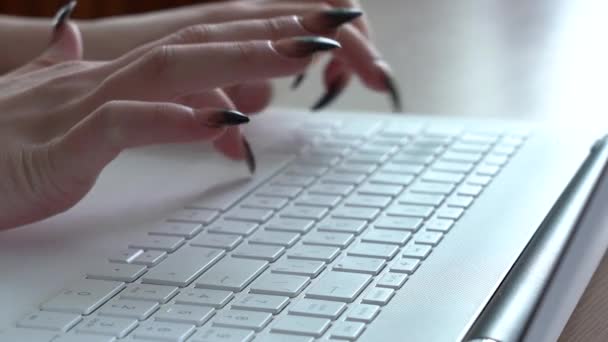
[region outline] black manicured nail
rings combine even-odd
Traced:
[[[342,74],[329,84],[326,91],[316,103],[312,106],[311,111],[319,111],[323,109],[333,103],[337,97],[341,94],[343,90],[346,85],[347,78]]]
[[[323,12],[324,17],[327,19],[330,27],[336,28],[359,17],[363,15],[363,13],[361,10],[352,8],[335,8]]]
[[[389,94],[394,112],[402,112],[403,110],[399,88],[387,64],[382,61],[376,63],[381,73],[386,89]]]
[[[217,110],[209,116],[209,121],[208,119],[207,125],[219,127],[226,126],[235,126],[244,124],[249,122],[251,120],[246,116],[238,111],[228,110]]]
[[[306,77],[306,73],[302,73],[300,74],[294,78],[294,80],[291,86],[292,91],[293,90],[296,90],[302,83]]]
[[[245,137],[243,137],[242,141],[243,145],[248,169],[251,174],[254,174],[256,170],[256,162],[255,157],[249,143]]]
[[[54,17],[53,22],[53,28],[56,30],[66,22],[70,17],[77,4],[77,1],[71,1],[59,9]]]
[[[275,42],[274,47],[276,51],[285,56],[291,58],[303,58],[311,56],[315,53],[340,48],[341,46],[336,40],[318,36],[302,36],[284,39]]]

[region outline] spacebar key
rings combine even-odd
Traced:
[[[172,254],[166,259],[158,265],[150,270],[142,279],[143,283],[184,287],[188,285],[201,274],[208,269],[225,254],[224,250],[190,246],[183,248]]]

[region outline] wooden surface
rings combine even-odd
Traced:
[[[374,26],[374,38],[392,66],[403,91],[407,111],[420,113],[545,119],[567,124],[585,120],[594,122],[601,129],[608,132],[606,89],[608,50],[605,35],[608,24],[604,17],[608,7],[603,1],[583,0],[374,0],[363,3]],[[563,333],[561,341],[608,341],[608,257],[605,257]],[[315,67],[300,90],[291,93],[288,79],[278,83],[276,104],[280,106],[310,106],[320,94],[319,67]],[[348,110],[387,110],[389,106],[385,94],[372,93],[355,83],[333,108]],[[136,4],[160,5],[159,1],[103,1],[81,0],[80,17],[113,13],[117,10],[136,10]],[[36,8],[42,2],[18,0],[21,12]],[[44,5],[46,11],[54,12],[56,6]],[[6,9],[7,1],[0,1],[0,10]]]

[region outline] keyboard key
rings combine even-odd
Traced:
[[[47,330],[61,332],[66,332],[79,322],[82,320],[81,316],[76,314],[67,313],[51,312],[38,311],[27,315],[16,323],[18,328],[27,328]]]
[[[250,294],[240,298],[231,305],[232,309],[240,310],[251,311],[267,312],[273,314],[277,314],[285,308],[289,302],[289,297],[267,295],[255,294]]]
[[[469,153],[450,151],[448,151],[442,155],[441,160],[451,162],[477,163],[484,156],[479,153]]]
[[[414,239],[417,244],[428,245],[433,246],[437,246],[443,237],[443,234],[439,232],[425,231],[421,231],[423,232],[418,233]]]
[[[151,301],[160,303],[164,303],[168,302],[171,298],[177,294],[178,288],[174,286],[148,285],[149,284],[130,284],[125,290],[120,293],[120,298],[123,299],[139,300],[144,301]]]
[[[326,184],[320,183],[315,185],[314,185],[308,190],[311,194],[332,195],[345,196],[349,194],[354,188],[354,186],[345,184]]]
[[[296,233],[287,232],[269,231],[265,230],[263,231],[259,231],[252,235],[248,242],[251,244],[257,244],[279,246],[286,247],[290,247],[294,245],[298,240],[300,235]]]
[[[429,171],[422,175],[421,180],[428,182],[432,182],[452,184],[456,184],[461,182],[464,178],[464,174],[436,171]]]
[[[293,175],[314,176],[318,177],[327,172],[328,168],[323,166],[315,165],[297,164],[293,164],[284,170],[284,174]]]
[[[403,256],[413,258],[424,259],[429,255],[432,250],[432,247],[428,245],[412,243],[413,244],[409,244],[404,248],[403,252]]]
[[[295,197],[302,191],[301,187],[292,186],[270,185],[265,185],[256,191],[256,196],[263,196],[274,197],[287,198],[291,199]]]
[[[214,248],[228,250],[232,250],[242,242],[243,238],[237,235],[220,234],[206,233],[202,233],[192,240],[191,243],[192,246]]]
[[[275,324],[271,327],[271,332],[316,337],[321,337],[325,331],[330,327],[330,320],[326,319],[310,317],[292,316],[288,315],[279,318]]]
[[[364,153],[356,152],[345,158],[346,162],[351,163],[372,163],[381,164],[387,161],[390,156],[391,155],[387,153],[383,154],[370,154]]]
[[[320,181],[324,184],[338,184],[355,185],[360,183],[367,178],[367,174],[363,173],[346,173],[330,172],[321,177]]]
[[[67,288],[63,290],[56,296],[41,305],[41,309],[47,311],[53,311],[88,315],[120,291],[126,286],[121,282],[114,282],[83,279],[72,284]]]
[[[376,196],[368,195],[354,194],[345,200],[345,205],[350,206],[355,206],[377,208],[383,208],[387,206],[392,200],[392,198],[388,196]]]
[[[312,220],[298,219],[278,217],[274,217],[265,225],[265,229],[271,231],[278,231],[299,233],[303,234],[307,232],[311,229],[315,222]]]
[[[260,223],[262,223],[266,221],[274,214],[274,210],[264,209],[256,209],[239,207],[233,209],[224,215],[227,220],[242,221]]]
[[[296,199],[294,203],[297,205],[315,206],[322,207],[330,208],[335,206],[340,202],[342,198],[336,195],[322,195],[310,194],[306,194]]]
[[[275,185],[292,186],[307,187],[315,181],[315,177],[307,176],[296,175],[292,175],[282,174],[284,175],[279,175],[275,177],[271,180],[271,184]]]
[[[209,223],[216,218],[219,212],[215,210],[201,209],[184,209],[175,213],[167,219],[168,221],[179,222],[202,223],[204,224]]]
[[[462,208],[450,207],[443,207],[438,210],[436,216],[441,219],[448,219],[457,220],[463,215],[464,211]]]
[[[322,207],[308,206],[293,205],[285,208],[279,213],[280,217],[289,218],[301,219],[316,220],[320,220],[328,211],[327,209]]]
[[[204,324],[216,313],[212,307],[202,307],[187,305],[172,304],[174,305],[165,306],[154,315],[155,321],[188,324],[200,326]]]
[[[340,219],[330,217],[323,220],[317,225],[317,229],[320,231],[357,234],[361,233],[367,226],[367,222],[362,220]]]
[[[383,275],[378,281],[376,285],[379,287],[391,288],[396,290],[401,288],[403,284],[407,281],[407,275],[405,274],[396,273],[388,272]]]
[[[166,258],[167,254],[166,252],[157,250],[149,250],[136,257],[132,262],[133,264],[142,265],[150,267],[156,265]]]
[[[242,207],[246,208],[265,209],[278,210],[284,207],[288,202],[288,198],[274,197],[251,196],[244,200],[241,204]]]
[[[183,245],[186,239],[180,237],[160,236],[149,235],[147,236],[141,237],[135,242],[130,244],[129,248],[149,250],[159,250],[169,252],[173,252]]]
[[[157,302],[151,302],[132,300],[118,298],[114,298],[104,305],[97,311],[100,316],[105,316],[129,318],[144,320],[157,310],[159,306]]]
[[[371,281],[371,276],[365,274],[361,274],[341,272],[335,272],[331,271],[323,274],[319,280],[312,287],[307,290],[306,297],[308,298],[344,302],[350,303],[354,301],[364,289],[368,286]]]
[[[289,308],[289,314],[292,315],[307,316],[312,317],[325,318],[335,320],[346,310],[346,306],[344,303],[304,298]]]
[[[336,322],[331,328],[329,332],[331,338],[336,339],[352,341],[356,340],[360,336],[364,330],[366,326],[362,323],[356,322]]]
[[[133,335],[134,339],[151,339],[159,341],[176,342],[183,342],[194,332],[195,326],[190,324],[153,321],[155,322],[144,322],[134,331]]]
[[[377,172],[369,178],[369,182],[373,184],[396,185],[400,186],[404,186],[408,185],[413,181],[415,177],[411,175],[380,172]]]
[[[62,340],[58,336],[57,332],[45,330],[36,330],[20,328],[9,328],[9,329],[0,331],[0,339],[3,341],[16,341],[39,342],[53,342]],[[69,341],[72,342],[81,342],[79,341]]]
[[[482,186],[487,186],[492,181],[492,177],[487,176],[475,175],[470,175],[466,181],[467,184]]]
[[[354,240],[354,235],[351,234],[341,233],[323,232],[317,231],[313,231],[305,236],[302,240],[304,244],[309,245],[329,246],[333,247],[344,248],[350,244]]]
[[[256,280],[251,286],[250,291],[252,293],[292,297],[296,296],[310,283],[310,279],[307,277],[282,274],[266,273]]]
[[[376,228],[392,230],[412,231],[413,232],[418,230],[422,226],[423,219],[419,218],[411,217],[384,216],[383,216],[374,221],[373,226]]]
[[[340,253],[340,249],[335,247],[324,246],[306,245],[298,245],[288,251],[287,256],[290,259],[313,260],[322,261],[328,263],[333,261]]]
[[[380,307],[376,305],[364,304],[358,304],[351,307],[351,309],[347,312],[346,317],[346,321],[354,321],[359,322],[370,323],[378,314],[380,310]]]
[[[83,322],[76,327],[76,332],[81,333],[86,333],[110,336],[121,338],[125,336],[137,326],[138,322],[134,319],[110,317],[92,316],[86,318]]]
[[[485,164],[486,163],[479,165],[475,171],[476,174],[483,176],[496,176],[500,171],[500,166]]]
[[[109,261],[115,263],[130,263],[141,254],[145,251],[138,249],[123,249],[125,250],[120,250],[116,252],[111,256],[109,257]]]
[[[380,211],[378,209],[372,208],[350,207],[341,205],[334,210],[330,215],[335,218],[346,219],[372,220],[378,215]]]
[[[440,195],[426,194],[418,193],[414,193],[408,192],[401,195],[398,199],[398,203],[402,204],[421,205],[427,205],[437,207],[442,203],[446,196]]]
[[[393,272],[410,274],[414,273],[419,266],[421,262],[417,259],[412,258],[408,258],[402,257],[404,258],[401,258],[395,263],[390,267],[390,271]]]
[[[483,190],[483,187],[481,186],[469,184],[463,184],[465,185],[461,185],[458,189],[457,192],[459,195],[470,196],[476,197],[480,195]]]
[[[149,232],[150,235],[173,236],[177,237],[181,237],[189,239],[193,237],[199,233],[202,229],[203,225],[198,223],[176,222],[164,222],[153,225]]]
[[[431,168],[433,170],[445,172],[464,173],[469,173],[473,169],[474,165],[473,163],[460,163],[444,161],[438,161],[432,165]]]
[[[250,330],[232,329],[220,328],[212,327],[208,327],[203,329],[199,330],[193,335],[189,341],[196,342],[248,342],[252,340],[254,336],[254,331]]]
[[[487,156],[486,157],[484,161],[487,165],[497,166],[501,166],[505,165],[508,161],[509,157],[504,155],[495,155],[491,154]]]
[[[409,190],[414,193],[422,193],[431,194],[448,195],[454,190],[455,186],[451,184],[439,183],[421,182],[417,182],[411,185]]]
[[[370,304],[383,306],[387,304],[394,295],[395,291],[388,288],[377,287],[370,289],[365,295],[362,300],[362,304]]]
[[[408,174],[413,175],[417,175],[424,170],[424,166],[420,165],[413,164],[393,163],[388,163],[382,166],[381,166],[380,170],[385,173]]]
[[[276,261],[284,252],[285,248],[278,246],[267,245],[251,244],[243,244],[233,252],[232,256],[236,258],[242,258],[263,260],[267,261],[272,262]]]
[[[412,234],[406,231],[387,230],[381,229],[373,229],[367,231],[363,236],[361,240],[363,242],[377,243],[384,244],[391,244],[403,246],[410,239]]]
[[[314,154],[308,154],[300,156],[296,162],[310,165],[327,166],[332,166],[340,162],[341,158],[337,156],[326,155]]]
[[[397,164],[411,164],[424,166],[429,164],[433,162],[434,157],[430,155],[423,155],[409,154],[401,153],[403,154],[398,154],[394,156],[391,162]]]
[[[206,306],[218,309],[224,307],[234,296],[230,291],[215,290],[192,288],[187,288],[176,296],[175,301],[176,304],[199,306]]]
[[[76,334],[67,335],[61,336],[55,339],[49,341],[56,342],[83,342],[83,337],[86,338],[86,342],[113,342],[115,341],[114,337],[107,336]],[[24,339],[24,341],[35,342],[35,340],[31,339]],[[48,342],[48,339],[43,342]]]
[[[450,150],[457,152],[474,153],[483,153],[487,152],[490,148],[490,144],[474,144],[466,142],[458,142],[450,146]]]
[[[218,313],[212,322],[214,326],[219,327],[243,329],[250,329],[256,331],[260,331],[271,321],[272,315],[267,313],[238,310],[231,310]]]
[[[224,256],[225,252],[222,250],[199,247],[190,247],[181,249],[171,255],[157,266],[149,271],[142,279],[142,283],[161,285],[166,285],[184,287],[189,285],[189,284]]]
[[[434,218],[430,220],[425,224],[425,229],[431,231],[444,232],[442,233],[448,232],[451,228],[453,226],[454,222],[453,220],[445,219]]]
[[[251,222],[238,221],[230,220],[218,220],[212,224],[207,228],[207,232],[214,233],[247,236],[254,232],[258,225],[258,224]]]
[[[386,210],[386,215],[393,216],[418,217],[416,218],[427,218],[431,216],[434,211],[434,207],[430,206],[417,205],[393,204]]]
[[[377,163],[350,163],[346,162],[341,165],[336,167],[335,170],[340,173],[351,173],[366,174],[370,174],[375,171],[377,167]]]
[[[446,204],[448,207],[467,208],[471,205],[474,199],[474,197],[470,196],[461,196],[458,195],[450,197],[447,201]]]
[[[368,258],[362,257],[348,256],[343,258],[337,263],[333,266],[333,270],[336,271],[344,272],[361,273],[373,275],[377,275],[383,269],[385,265],[385,261],[382,259]]]
[[[93,279],[114,281],[127,282],[132,282],[139,278],[146,270],[145,266],[129,264],[105,263],[95,267],[93,270],[86,272],[86,278]]]
[[[399,195],[403,189],[403,186],[397,185],[376,184],[372,183],[365,183],[357,189],[357,193],[365,195],[393,196],[392,197]]]
[[[276,264],[272,269],[272,272],[275,273],[297,275],[309,277],[314,279],[325,267],[325,263],[321,261],[311,260],[285,259]]]
[[[352,247],[348,251],[348,256],[356,256],[370,258],[377,258],[386,260],[390,260],[396,255],[398,251],[398,247],[393,245],[360,242]]]
[[[268,264],[266,261],[247,259],[224,258],[200,277],[196,283],[196,287],[215,289],[238,292],[244,288],[260,274],[264,271]]]

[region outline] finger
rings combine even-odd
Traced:
[[[337,59],[332,59],[327,65],[324,71],[324,80],[326,91],[312,107],[311,111],[318,111],[323,109],[333,103],[348,85],[352,77],[352,74],[350,70],[344,63]]]
[[[320,37],[297,37],[276,41],[261,41],[226,43],[215,43],[199,45],[173,45],[156,48],[135,62],[109,77],[92,96],[99,98],[118,98],[129,100],[166,101],[197,91],[202,91],[255,81],[294,74],[301,71],[310,63],[312,55],[318,52],[334,49],[340,46],[336,41]]]
[[[234,103],[237,109],[241,112],[251,114],[260,112],[268,106],[272,98],[272,94],[273,92],[271,82],[252,82],[229,87],[225,89],[226,93]]]
[[[249,120],[242,114],[225,110],[211,109],[196,110],[185,106],[168,103],[156,103],[125,101],[116,101],[105,104],[70,130],[57,143],[52,157],[60,175],[64,173],[69,177],[84,180],[97,177],[100,171],[122,151],[129,148],[153,144],[187,142],[201,140],[212,140],[223,134],[227,126],[245,123]]]

